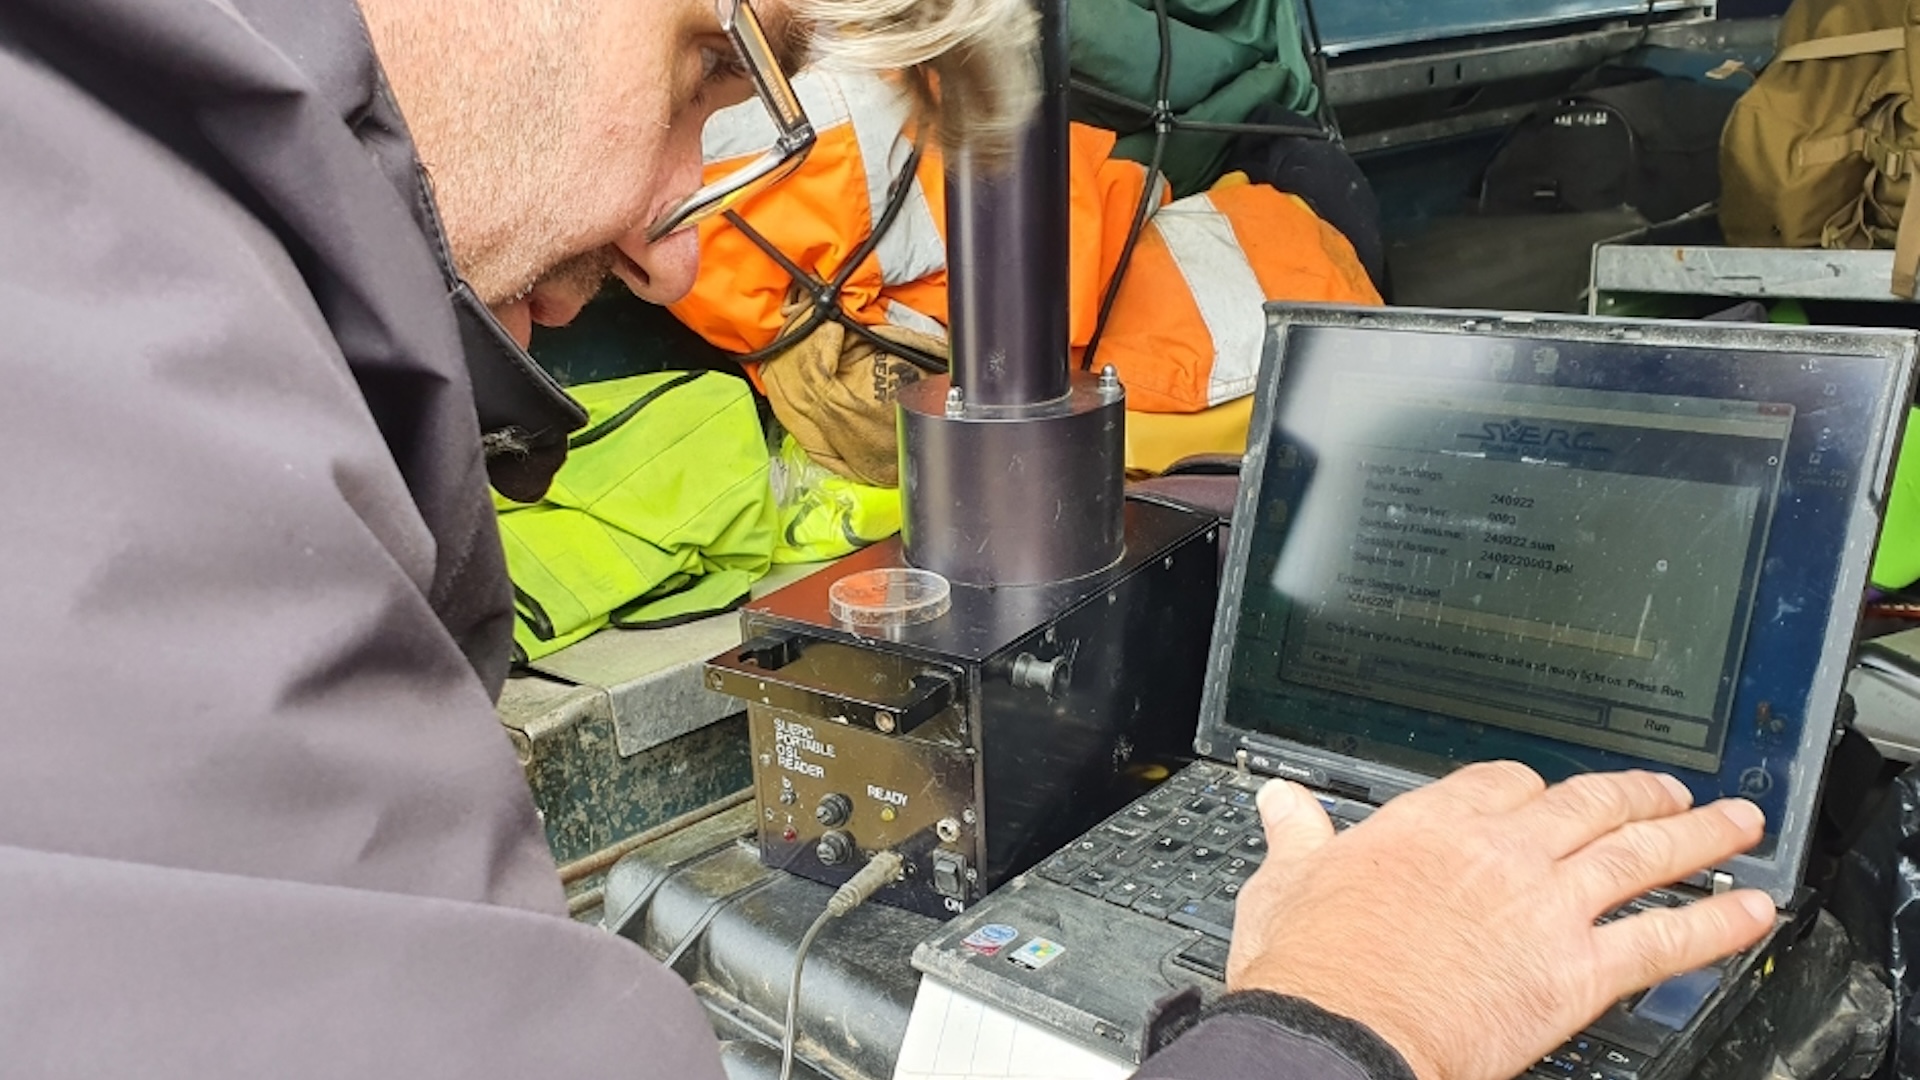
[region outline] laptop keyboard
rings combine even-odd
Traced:
[[[1238,892],[1261,864],[1267,848],[1254,799],[1265,779],[1203,761],[1187,767],[1036,867],[1032,872],[1043,879],[1203,935],[1174,955],[1174,962],[1223,982]],[[1583,1034],[1535,1064],[1527,1075],[1530,1080],[1631,1080],[1647,1062],[1645,1056]],[[1686,897],[1657,888],[1599,919],[1603,924],[1652,907],[1684,904]],[[1351,827],[1372,811],[1364,804],[1321,796],[1336,831]]]
[[[1262,779],[1211,766],[1201,765],[1183,770],[1038,866],[1034,874],[1105,901],[1218,939],[1218,948],[1202,948],[1201,961],[1219,957],[1217,976],[1224,971],[1224,943],[1230,936],[1237,893],[1259,867],[1267,848],[1254,798]],[[1336,829],[1349,826],[1353,818],[1335,817]]]

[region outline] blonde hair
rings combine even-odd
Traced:
[[[798,23],[812,27],[812,58],[831,69],[898,73],[947,153],[964,147],[986,166],[1003,162],[1012,151],[1019,128],[1027,120],[1039,95],[1036,62],[1037,15],[1030,0],[793,0]]]

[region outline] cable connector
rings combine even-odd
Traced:
[[[876,854],[851,878],[834,893],[825,907],[829,917],[842,917],[867,900],[879,889],[901,878],[905,860],[897,853],[888,849]]]
[[[830,897],[824,910],[807,929],[797,946],[786,1006],[786,1016],[782,1040],[782,1062],[778,1080],[790,1080],[797,1037],[796,1021],[802,974],[807,956],[815,939],[831,920],[848,914],[881,888],[901,878],[904,865],[904,859],[891,849],[876,854]]]

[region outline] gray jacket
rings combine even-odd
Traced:
[[[703,1013],[679,979],[621,940],[572,923],[521,772],[491,709],[509,654],[511,610],[480,433],[511,430],[532,452],[495,463],[492,483],[521,498],[543,490],[581,413],[501,332],[454,273],[410,144],[351,0],[4,0],[0,5],[0,502],[0,1013],[0,1075],[179,1078],[456,1077],[460,1080],[619,1077],[719,1080],[719,1055]],[[1203,1023],[1145,1071],[1162,1076],[1385,1076],[1369,1034],[1318,1024],[1311,1006],[1255,998]]]
[[[509,489],[538,491],[578,413],[498,330],[453,276],[402,123],[385,90],[355,6],[346,0],[7,0],[0,8],[0,650],[0,1075],[170,1077],[443,1076],[516,1078],[656,1075],[711,1080],[722,1075],[707,1022],[683,984],[634,949],[569,921],[524,779],[490,705],[508,658],[510,603],[475,422],[519,429],[538,449],[494,478]]]

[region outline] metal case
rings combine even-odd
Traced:
[[[1426,5],[1316,4],[1313,13],[1323,46],[1321,83],[1348,151],[1356,155],[1432,144],[1441,140],[1506,129],[1546,103],[1572,90],[1581,78],[1606,62],[1625,58],[1643,63],[1672,63],[1674,57],[1699,57],[1703,68],[1731,58],[1758,69],[1772,55],[1777,19],[1713,20],[1712,4],[1624,4],[1596,0],[1500,4],[1461,1]],[[1403,167],[1431,169],[1434,155],[1421,155]]]
[[[577,916],[597,911],[604,872],[644,839],[672,829],[677,820],[743,799],[751,776],[744,718],[735,713],[629,751],[618,744],[619,712],[608,689],[596,686],[573,686],[536,676],[510,678],[498,705],[498,715],[523,767],[549,846],[569,895],[569,909]]]
[[[1380,47],[1480,35],[1499,34],[1545,27],[1633,17],[1649,19],[1657,15],[1680,12],[1699,17],[1711,17],[1714,4],[1695,0],[1432,0],[1419,4],[1357,4],[1313,0],[1309,4],[1324,52],[1331,56]]]
[[[1746,299],[1854,302],[1888,306],[1914,302],[1891,292],[1894,257],[1892,250],[1847,250],[1727,247],[1715,215],[1704,214],[1685,217],[1596,244],[1592,252],[1589,314],[1702,317]]]
[[[989,588],[952,583],[951,611],[936,620],[903,629],[894,640],[874,640],[836,626],[828,616],[828,589],[846,574],[905,565],[898,542],[879,544],[743,610],[743,646],[709,661],[708,684],[748,701],[761,854],[766,863],[830,885],[844,882],[873,852],[896,849],[907,860],[906,878],[877,894],[882,902],[940,917],[957,912],[1125,803],[1139,789],[1127,766],[1137,758],[1187,753],[1194,734],[1218,579],[1217,522],[1213,517],[1140,501],[1126,505],[1126,555],[1112,568],[1078,580],[1041,586]]]

